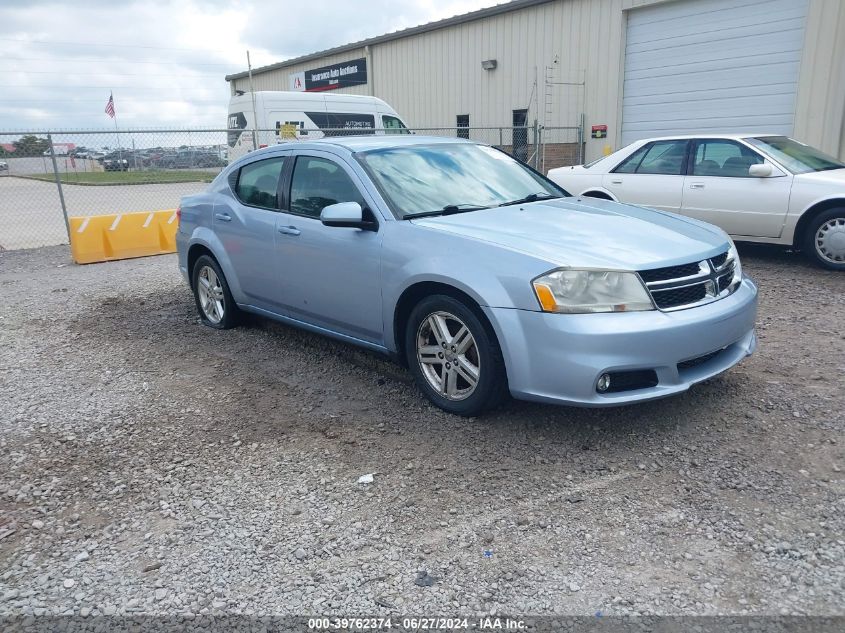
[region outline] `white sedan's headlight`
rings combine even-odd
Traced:
[[[558,270],[539,277],[532,282],[535,293],[544,312],[572,313],[620,312],[653,310],[654,306],[649,294],[643,284],[635,273],[608,271],[576,270]]]

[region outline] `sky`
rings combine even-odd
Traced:
[[[249,49],[253,68],[497,4],[497,0],[233,0],[122,0],[118,2],[99,0],[0,0],[0,131],[110,129],[115,125],[104,111],[109,95],[113,93],[119,128],[224,128],[230,91],[224,75],[246,70],[246,53]]]

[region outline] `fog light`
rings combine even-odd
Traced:
[[[607,391],[610,387],[611,383],[611,379],[610,374],[605,373],[600,376],[597,382],[596,388],[598,392],[603,393]]]

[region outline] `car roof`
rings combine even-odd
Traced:
[[[750,132],[746,133],[704,133],[698,134],[676,135],[653,137],[642,139],[635,141],[640,143],[656,141],[669,140],[700,139],[713,138],[738,140],[753,137],[777,137],[786,135],[771,133],[761,133]]]
[[[353,153],[378,149],[389,149],[413,146],[439,144],[471,144],[484,145],[472,141],[454,137],[427,136],[404,134],[394,134],[376,135],[328,137],[311,141],[294,141],[274,145],[258,151],[266,152],[272,149],[277,149],[295,144],[298,149],[307,149],[318,150],[330,146],[344,148]]]

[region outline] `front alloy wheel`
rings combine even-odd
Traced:
[[[446,311],[439,311],[430,315],[420,324],[417,335],[417,358],[423,375],[430,386],[447,399],[455,401],[463,400],[472,395],[478,384],[481,373],[481,365],[477,344],[468,327],[456,316]]]
[[[408,366],[421,390],[434,404],[448,412],[465,416],[474,416],[499,404],[509,393],[501,350],[491,327],[487,324],[481,311],[454,297],[446,295],[433,295],[423,299],[412,310],[406,325],[404,347]]]

